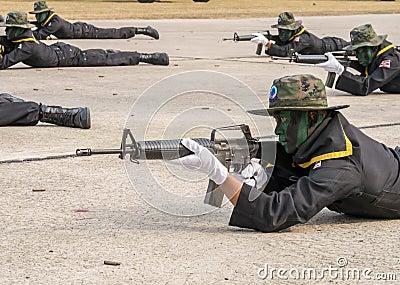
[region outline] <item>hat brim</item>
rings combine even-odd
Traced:
[[[17,27],[21,28],[30,29],[34,27],[35,27],[35,25],[29,24],[20,25],[16,24],[8,24],[4,22],[0,22],[0,27]]]
[[[301,20],[297,20],[296,22],[295,20],[295,23],[289,25],[277,24],[271,25],[272,28],[284,29],[291,30],[295,30],[299,28],[302,24],[302,21]]]
[[[347,108],[351,105],[338,105],[340,106],[322,107],[318,108],[318,107],[309,108],[303,107],[280,107],[264,109],[248,110],[247,112],[251,114],[262,116],[272,116],[274,112],[279,111],[285,110],[292,111],[306,111],[333,110],[337,110]]]
[[[385,39],[386,39],[388,35],[378,35],[373,41],[369,42],[362,42],[358,44],[354,45],[351,44],[343,48],[343,50],[354,50],[360,47],[367,46],[377,46],[383,43]]]
[[[29,14],[38,14],[44,12],[51,11],[55,8],[43,8],[45,9],[34,11],[30,11]]]

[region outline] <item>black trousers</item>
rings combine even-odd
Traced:
[[[109,28],[98,28],[90,24],[85,23],[81,22],[77,22],[73,24],[74,26],[74,38],[77,39],[124,39],[134,37],[136,33],[136,27]]]
[[[62,43],[58,43],[51,45],[58,48],[59,66],[114,66],[131,65],[135,65],[139,64],[140,54],[136,52],[94,49],[82,50],[77,47],[68,44]]]
[[[32,102],[5,102],[0,104],[0,126],[32,126],[37,124],[39,120],[39,110],[40,108],[38,103]]]

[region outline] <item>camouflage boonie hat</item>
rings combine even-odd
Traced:
[[[54,9],[48,7],[46,2],[44,1],[38,1],[34,3],[34,11],[31,11],[28,13],[33,14],[37,14],[48,11],[52,11]]]
[[[335,110],[349,107],[349,105],[332,106],[328,107],[327,97],[324,83],[318,78],[310,74],[302,74],[298,75],[293,75],[275,79],[270,90],[269,105],[268,109],[255,110],[249,111],[249,113],[266,116],[273,115],[274,112],[284,110],[302,111],[323,110]]]
[[[9,12],[6,17],[6,21],[1,23],[0,22],[0,27],[17,27],[29,29],[35,27],[35,26],[29,23],[27,18],[27,14],[25,12],[21,12],[17,11],[18,12]]]
[[[371,24],[366,24],[360,26],[353,29],[350,33],[351,44],[343,48],[345,50],[352,50],[365,46],[377,46],[383,43],[383,42],[387,37],[387,35],[377,35],[373,28],[372,28]]]
[[[299,20],[296,21],[294,17],[292,12],[284,12],[278,15],[278,23],[270,26],[273,28],[277,28],[281,29],[294,30],[298,29],[302,24],[302,22],[303,21]]]

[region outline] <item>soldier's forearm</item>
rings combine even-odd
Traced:
[[[221,189],[223,192],[231,202],[234,205],[236,205],[238,198],[240,194],[243,183],[238,179],[229,173],[225,181],[220,185]]]

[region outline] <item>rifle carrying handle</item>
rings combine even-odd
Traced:
[[[336,74],[335,72],[328,72],[328,75],[326,79],[325,86],[328,86],[326,87],[332,88],[335,80]]]

